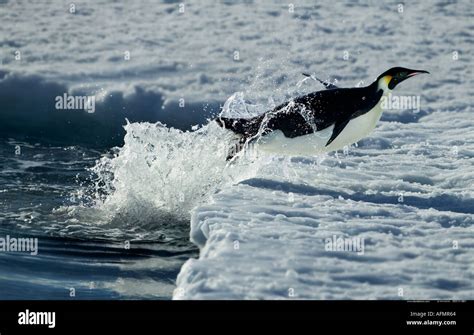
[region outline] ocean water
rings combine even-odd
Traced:
[[[0,252],[0,299],[473,299],[474,125],[472,119],[474,26],[472,1],[415,1],[404,4],[380,1],[341,1],[316,4],[312,2],[198,1],[181,5],[181,1],[144,2],[83,1],[72,4],[53,0],[32,1],[0,1],[0,189],[0,237],[38,237],[38,255],[15,252]],[[286,100],[324,87],[300,74],[309,72],[343,87],[366,85],[393,65],[426,70],[432,74],[407,80],[393,94],[419,97],[419,109],[398,108],[387,109],[373,134],[342,152],[310,157],[279,157],[257,153],[229,163],[224,160],[234,137],[209,121],[220,112],[241,117],[258,114]],[[333,236],[366,241],[363,254],[326,251],[325,241]],[[93,114],[82,108],[57,110],[54,99],[65,94],[94,97],[95,106]]]
[[[38,238],[38,252],[36,256],[28,252],[2,252],[0,260],[0,297],[4,299],[169,299],[174,286],[174,281],[183,261],[198,254],[196,248],[188,240],[189,223],[176,216],[158,216],[138,217],[135,213],[101,210],[98,205],[94,206],[84,192],[95,192],[89,185],[93,184],[93,173],[88,171],[101,156],[101,152],[81,147],[67,147],[36,144],[6,140],[0,147],[2,158],[0,180],[0,215],[1,225],[0,236],[15,238]]]

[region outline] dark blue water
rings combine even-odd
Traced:
[[[88,170],[105,151],[74,147],[45,145],[17,141],[10,139],[0,141],[0,237],[38,238],[38,255],[32,255],[27,252],[0,252],[0,299],[169,299],[175,286],[175,280],[181,266],[187,259],[197,255],[197,250],[189,241],[189,221],[171,217],[151,219],[145,224],[136,225],[130,217],[110,215],[115,218],[108,223],[103,214],[93,203],[94,175]]]

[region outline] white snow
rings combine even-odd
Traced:
[[[432,73],[430,77],[410,79],[394,91],[398,94],[421,94],[421,108],[420,112],[401,110],[386,111],[374,133],[347,152],[316,157],[263,158],[255,177],[238,183],[217,193],[208,204],[199,206],[193,210],[191,239],[201,248],[200,258],[187,261],[178,277],[174,299],[474,299],[474,245],[473,228],[474,206],[474,125],[472,117],[472,57],[465,54],[472,50],[472,25],[464,14],[472,11],[465,2],[448,5],[406,4],[404,14],[397,14],[395,6],[371,4],[323,7],[310,13],[322,14],[318,20],[307,20],[308,24],[317,22],[331,31],[324,36],[300,37],[306,30],[293,32],[295,48],[302,39],[309,49],[321,52],[310,60],[325,68],[326,62],[318,62],[322,50],[351,50],[349,61],[331,60],[331,71],[343,71],[346,77],[390,64],[426,69]],[[326,239],[334,237],[363,239],[366,248],[362,256],[353,251],[326,251]],[[452,58],[456,50],[466,58],[461,62]],[[298,52],[292,52],[295,58],[308,60]],[[344,23],[333,22],[343,17]]]
[[[211,202],[195,209],[192,216],[192,239],[202,248],[199,259],[191,259],[183,266],[177,282],[176,299],[447,299],[473,299],[473,219],[474,209],[473,190],[474,125],[462,127],[465,138],[463,148],[454,156],[449,142],[463,120],[469,118],[470,110],[446,120],[443,113],[435,113],[413,124],[383,123],[365,148],[353,148],[345,155],[315,158],[270,159],[258,172],[257,177],[245,180],[216,194]],[[349,251],[325,251],[325,240],[334,237],[365,239],[364,255]],[[423,142],[410,140],[413,135],[423,131]],[[398,141],[394,140],[396,128]]]
[[[153,116],[145,119],[197,125],[210,113],[201,106],[221,103],[240,90],[259,112],[297,95],[324,88],[313,81],[303,79],[301,72],[313,73],[342,87],[366,85],[390,67],[399,66],[430,71],[430,75],[416,77],[401,84],[392,93],[402,95],[420,95],[421,110],[386,110],[373,133],[345,152],[315,157],[292,157],[263,156],[247,164],[243,172],[227,174],[225,163],[216,158],[220,138],[211,130],[211,138],[201,138],[203,148],[195,147],[198,136],[143,123],[128,125],[125,145],[114,159],[103,159],[96,169],[109,168],[120,177],[111,183],[117,191],[104,202],[106,207],[141,224],[166,212],[173,218],[191,214],[191,238],[201,249],[199,259],[189,259],[180,270],[174,299],[473,299],[474,247],[474,129],[472,101],[474,83],[472,1],[411,1],[405,3],[401,14],[397,2],[370,1],[304,2],[295,0],[293,14],[287,2],[185,2],[185,13],[179,13],[180,2],[136,2],[76,1],[76,14],[69,13],[69,1],[0,1],[2,32],[0,39],[0,106],[8,106],[18,94],[26,120],[40,119],[34,107],[47,104],[64,91],[98,95],[97,114],[105,113],[106,123],[121,122],[130,114]],[[334,237],[365,239],[364,253],[325,250],[325,239]],[[109,116],[126,108],[126,113],[115,119]],[[15,51],[21,51],[21,60],[15,60]],[[184,99],[186,108],[179,108],[180,98]],[[130,51],[129,61],[123,56]]]

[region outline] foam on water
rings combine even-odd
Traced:
[[[166,224],[176,221],[189,221],[189,211],[197,205],[204,203],[218,190],[241,180],[252,176],[257,165],[251,164],[244,156],[232,165],[225,160],[230,146],[235,140],[231,132],[221,128],[213,121],[194,132],[169,128],[160,123],[126,123],[125,145],[112,154],[103,156],[91,170],[95,177],[92,184],[79,194],[82,205],[68,208],[69,213],[81,216],[81,222],[88,216],[99,224],[119,226],[142,226]]]

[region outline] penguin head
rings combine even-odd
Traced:
[[[383,89],[388,88],[388,90],[393,90],[398,84],[407,79],[416,75],[423,73],[429,73],[428,71],[420,70],[414,70],[406,68],[400,67],[395,67],[388,70],[383,73],[377,78],[377,82],[379,83],[379,87]]]

